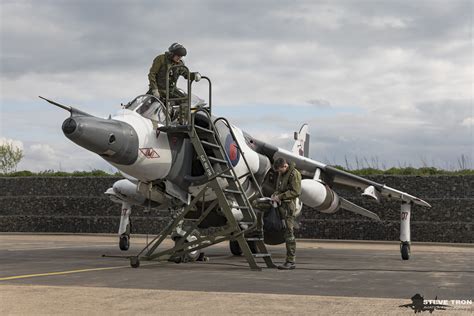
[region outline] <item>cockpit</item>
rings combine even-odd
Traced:
[[[156,122],[163,123],[166,121],[166,109],[163,103],[154,96],[152,95],[140,95],[130,102],[123,107],[129,110],[134,111],[144,117]],[[207,105],[202,99],[191,93],[191,109],[199,107]]]
[[[164,105],[158,99],[151,95],[140,95],[130,102],[126,104],[124,108],[129,110],[134,111],[142,116],[151,120],[156,121],[161,123],[165,121]]]

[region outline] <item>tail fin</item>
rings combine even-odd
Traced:
[[[310,139],[309,128],[308,124],[304,123],[301,127],[299,132],[295,132],[294,135],[295,142],[292,149],[292,153],[302,156],[307,157],[309,157],[309,145]]]

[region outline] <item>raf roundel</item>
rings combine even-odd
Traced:
[[[237,165],[240,159],[240,153],[234,140],[232,136],[232,135],[229,134],[226,139],[225,145],[225,149],[231,164],[234,168]]]

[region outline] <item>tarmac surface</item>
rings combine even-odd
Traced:
[[[473,315],[474,307],[468,300],[474,299],[474,246],[470,244],[435,244],[413,243],[411,260],[401,261],[398,242],[353,242],[320,240],[297,240],[297,268],[291,272],[265,268],[261,271],[250,271],[244,258],[231,255],[226,242],[204,250],[210,261],[179,264],[168,262],[142,262],[140,268],[131,268],[127,259],[102,257],[103,254],[116,255],[133,255],[143,248],[147,239],[143,236],[132,236],[130,250],[122,253],[118,248],[118,238],[114,236],[94,235],[0,234],[0,314],[99,314],[103,313],[126,314],[136,313],[183,314],[316,314],[384,314],[405,315],[414,312],[410,307],[399,307],[411,303],[411,297],[419,292],[426,300],[460,300],[444,310],[434,310],[440,313]],[[284,262],[285,246],[268,246],[276,263]]]

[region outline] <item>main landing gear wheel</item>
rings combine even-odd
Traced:
[[[119,237],[119,248],[123,251],[125,251],[129,249],[130,245],[130,236],[126,234],[124,234]]]
[[[252,253],[258,253],[258,251],[257,246],[255,241],[247,241],[247,243]]]
[[[132,268],[138,268],[140,266],[140,262],[138,257],[131,257],[130,260],[130,264]]]
[[[233,255],[237,256],[241,256],[243,252],[242,251],[237,241],[235,240],[231,240],[229,243],[230,250]],[[258,253],[258,250],[255,241],[247,241],[247,243],[252,253]]]
[[[411,251],[410,250],[410,244],[407,242],[402,242],[400,246],[401,256],[403,260],[409,260]]]
[[[230,250],[232,254],[236,256],[240,256],[242,255],[242,251],[237,241],[233,240],[232,239],[229,243]]]
[[[199,250],[195,250],[182,255],[172,257],[172,261],[176,263],[189,262],[191,262],[198,261],[202,254],[203,255],[205,254]],[[178,237],[174,239],[175,243],[176,245],[180,239],[183,237]],[[194,235],[189,238],[193,241],[197,239]],[[187,239],[184,244],[188,243]]]

